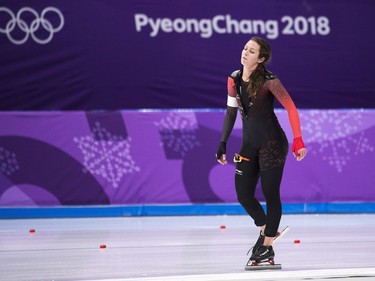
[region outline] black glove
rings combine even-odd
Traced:
[[[220,159],[223,154],[226,154],[226,142],[220,142],[220,144],[216,154],[216,158],[219,159]]]

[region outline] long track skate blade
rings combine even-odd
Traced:
[[[275,237],[274,242],[279,239],[283,237],[289,230],[290,229],[289,226],[286,226],[280,233],[279,235]]]
[[[281,270],[282,268],[281,264],[276,264],[272,265],[270,264],[259,264],[257,265],[246,265],[245,268],[246,271],[257,270]]]

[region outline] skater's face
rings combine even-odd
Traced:
[[[244,67],[252,69],[255,69],[258,64],[263,62],[264,61],[264,57],[259,58],[260,50],[260,45],[256,42],[252,40],[249,40],[244,47],[241,54],[241,63]]]

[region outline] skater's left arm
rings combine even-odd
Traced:
[[[283,106],[287,110],[289,119],[292,129],[294,137],[292,148],[293,155],[299,161],[303,159],[306,155],[306,149],[303,141],[301,132],[300,121],[297,109],[292,99],[287,91],[279,79],[275,79],[266,81],[266,86]]]

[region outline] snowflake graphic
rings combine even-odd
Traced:
[[[140,168],[134,162],[130,154],[130,147],[131,137],[124,141],[124,138],[120,136],[115,136],[102,127],[98,121],[92,131],[92,135],[73,138],[73,141],[78,144],[78,146],[82,152],[84,157],[84,166],[90,173],[98,175],[110,182],[114,188],[118,187],[120,182],[124,175],[135,172],[139,172]]]
[[[197,129],[194,113],[188,113],[184,114],[180,112],[179,114],[172,112],[158,122],[154,122],[159,131],[162,140],[160,145],[170,150],[181,157],[185,156],[187,152],[196,146],[200,145],[196,137],[196,127]]]
[[[9,176],[16,171],[19,170],[19,166],[16,158],[16,154],[7,150],[2,147],[0,147],[0,172],[1,172],[6,175]]]
[[[304,138],[307,143],[319,143],[319,149],[311,152],[314,154],[323,154],[322,159],[326,161],[338,171],[336,172],[342,172],[345,165],[355,156],[368,152],[374,152],[374,147],[369,142],[363,131],[359,132],[362,121],[362,115],[356,111],[340,112],[332,110],[322,111],[314,110],[310,110],[306,112],[302,111],[300,115],[303,126]]]

